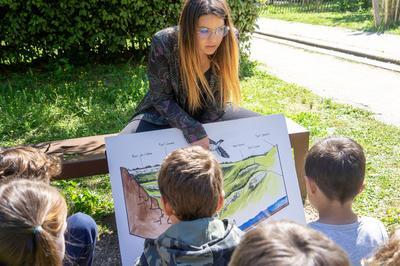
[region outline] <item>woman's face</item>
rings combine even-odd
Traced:
[[[196,31],[197,41],[197,48],[201,55],[210,55],[214,54],[221,43],[223,39],[224,35],[224,30],[225,24],[223,19],[217,16],[211,14],[209,15],[204,15],[199,18]]]

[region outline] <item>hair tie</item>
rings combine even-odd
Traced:
[[[33,233],[35,236],[38,232],[39,233],[43,231],[43,227],[40,225],[39,226],[35,226],[33,229]]]

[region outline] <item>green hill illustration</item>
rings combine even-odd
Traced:
[[[265,208],[269,207],[265,199],[273,200],[271,205],[286,196],[281,169],[282,168],[276,166],[279,162],[278,149],[274,146],[264,154],[248,157],[236,162],[221,163],[224,176],[225,204],[220,214],[221,218],[229,217],[257,203],[263,204],[265,200]],[[160,195],[157,183],[157,173],[159,165],[150,168],[150,172],[145,172],[141,169],[128,170],[130,178],[134,178],[135,183],[139,184],[152,201],[156,201],[160,206]],[[129,193],[126,189],[127,179],[123,183],[126,192]],[[255,214],[248,219],[250,219],[258,214]],[[129,214],[132,211],[127,210]],[[284,190],[284,195],[281,194]]]
[[[223,164],[224,176],[225,205],[220,214],[221,218],[230,217],[238,211],[247,207],[250,203],[254,204],[263,200],[266,194],[271,198],[278,198],[282,196],[281,194],[283,183],[282,175],[281,171],[277,172],[275,168],[276,163],[278,163],[277,149],[275,146],[265,154],[251,157],[241,161],[229,164]]]

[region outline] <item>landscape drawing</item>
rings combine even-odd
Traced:
[[[224,175],[225,204],[220,213],[220,217],[233,219],[242,230],[246,230],[263,221],[275,213],[289,204],[283,176],[280,164],[278,146],[273,146],[264,154],[251,156],[239,161],[226,163],[221,163]],[[122,181],[130,234],[144,238],[155,238],[164,231],[171,224],[161,208],[160,197],[157,182],[157,175],[160,165],[155,165],[144,168],[139,168],[130,170],[121,166],[121,175]],[[265,209],[259,210],[255,207],[262,201],[265,205]]]
[[[289,219],[305,224],[303,208],[296,175],[284,117],[277,115],[265,117],[251,118],[208,124],[204,125],[210,139],[210,150],[220,162],[224,176],[225,203],[219,214],[219,218],[227,218],[232,220],[244,231],[269,220]],[[106,144],[108,159],[116,216],[117,227],[123,265],[131,265],[135,258],[139,256],[143,250],[143,243],[146,238],[156,238],[161,234],[171,225],[171,221],[162,209],[160,195],[157,182],[157,173],[165,156],[174,150],[188,145],[184,139],[182,133],[176,129],[163,130],[106,138]],[[241,122],[241,127],[237,127],[237,122]]]

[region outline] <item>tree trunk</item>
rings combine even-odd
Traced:
[[[400,0],[372,0],[373,11],[374,13],[374,18],[375,26],[378,27],[383,25],[384,26],[388,26],[392,24],[400,21]]]
[[[372,0],[373,9],[374,17],[375,27],[376,27],[380,26],[382,22],[382,17],[381,19],[380,13],[379,0]]]
[[[397,0],[396,3],[395,12],[395,16],[394,21],[398,22],[399,20],[400,22],[400,0]]]
[[[389,1],[391,0],[384,0],[383,10],[384,12],[384,24],[385,26],[389,24],[390,21],[389,16],[389,6],[390,2]]]
[[[395,0],[391,0],[390,3],[390,23],[396,22],[395,21]]]

